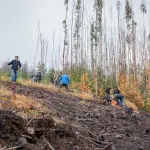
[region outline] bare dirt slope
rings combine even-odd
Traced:
[[[43,112],[41,118],[25,120],[17,116],[13,113],[8,111],[0,111],[0,141],[2,146],[6,145],[6,142],[11,147],[18,145],[22,145],[22,149],[32,149],[47,150],[51,149],[58,150],[150,150],[150,115],[144,112],[128,114],[123,111],[110,106],[101,105],[100,102],[96,102],[83,100],[79,98],[59,93],[56,93],[32,87],[26,87],[21,85],[17,85],[16,93],[24,95],[43,102],[48,105],[50,109],[54,111],[54,113],[52,117]],[[11,83],[4,84],[8,90],[11,90]],[[58,118],[59,122],[56,121]],[[27,131],[30,129],[32,131]]]

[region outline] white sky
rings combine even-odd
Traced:
[[[51,60],[52,44],[52,38],[55,27],[55,35],[56,33],[55,44],[57,48],[60,40],[60,33],[63,39],[63,27],[62,22],[65,17],[65,11],[64,0],[0,0],[0,61],[4,61],[9,59],[13,59],[15,55],[19,55],[22,62],[27,61],[31,66],[33,63],[33,58],[35,53],[38,33],[37,28],[38,19],[40,22],[41,30],[44,34],[44,35],[49,41],[48,58],[48,62],[52,61]],[[116,0],[105,0],[105,11],[107,20],[108,31],[110,24],[110,9],[112,6],[113,18],[113,22],[117,25],[116,19],[117,15],[116,10]],[[132,0],[136,19],[135,19],[138,25],[142,26],[142,15],[140,9],[141,0]],[[86,6],[86,13],[89,18],[92,16],[93,6],[93,0],[85,0]],[[150,15],[150,0],[143,0],[146,1],[148,14]],[[121,0],[122,6],[122,13],[124,16],[124,4],[125,0]]]

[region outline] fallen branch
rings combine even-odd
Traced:
[[[32,137],[27,135],[23,135],[21,136],[27,138],[32,139]]]
[[[21,146],[16,146],[9,148],[3,150],[12,150],[23,147]]]
[[[96,138],[97,138],[97,134],[96,136],[93,132],[89,131],[89,133],[90,135],[95,137]]]
[[[45,137],[43,135],[43,139],[47,142],[48,146],[52,149],[50,150],[54,150],[54,149],[51,144],[47,141]]]
[[[103,148],[94,148],[94,150],[110,150],[112,145],[112,143],[109,144]]]
[[[35,119],[31,119],[26,125],[27,126]]]
[[[4,150],[8,147],[6,146],[1,149],[2,150]]]
[[[93,141],[88,138],[85,137],[81,135],[78,135],[81,137],[94,144],[99,147],[100,147],[100,145]]]

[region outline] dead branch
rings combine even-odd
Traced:
[[[21,146],[16,146],[9,148],[3,150],[12,150],[23,147]]]
[[[94,144],[99,147],[100,147],[100,145],[90,139],[85,137],[81,135],[78,135],[81,137]]]
[[[45,137],[43,135],[43,138],[47,143],[51,150],[55,150],[54,149],[51,144],[47,141]]]

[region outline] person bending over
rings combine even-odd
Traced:
[[[117,105],[120,105],[122,108],[125,104],[125,96],[120,93],[121,94],[115,94],[114,96],[114,100],[118,101],[117,102]]]
[[[68,91],[68,87],[70,83],[70,78],[67,74],[66,72],[65,74],[60,77],[58,81],[59,84],[61,81],[60,88],[61,89],[63,87],[67,88],[66,89],[66,91]]]

